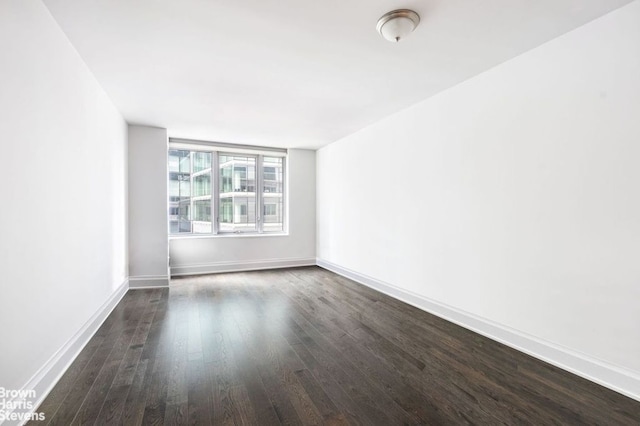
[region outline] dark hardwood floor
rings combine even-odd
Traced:
[[[201,276],[173,280],[171,289],[130,290],[38,409],[45,414],[48,424],[197,424],[337,424],[393,425],[406,424],[523,424],[542,425],[561,424],[640,425],[640,403],[322,269],[311,267],[283,270]]]

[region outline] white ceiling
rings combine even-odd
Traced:
[[[631,0],[409,0],[401,2],[390,0],[321,0],[44,0],[50,11],[128,122],[167,128],[171,136],[282,147],[315,148],[328,144],[388,115],[424,99],[625,4]],[[374,30],[378,17],[395,8],[409,8],[418,12],[423,21],[413,34],[397,45],[386,41]]]

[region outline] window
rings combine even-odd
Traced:
[[[247,147],[197,143],[191,144],[187,141],[171,139],[168,155],[169,185],[169,230],[171,234],[277,233],[285,230],[285,203],[284,193],[286,150],[263,148],[251,149]]]
[[[275,232],[283,230],[284,214],[283,194],[284,180],[284,165],[282,157],[275,157],[261,156],[263,173],[262,186],[263,214],[263,229],[266,231]]]
[[[170,233],[192,232],[192,225],[190,216],[191,204],[191,154],[187,151],[173,150],[169,152],[168,170],[169,168],[169,211]]]
[[[220,200],[231,207],[225,207],[219,222],[219,232],[258,232],[259,218],[256,212],[257,196],[255,192],[256,182],[256,172],[258,156],[220,154],[219,176],[220,184]]]

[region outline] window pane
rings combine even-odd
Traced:
[[[169,164],[169,211],[170,233],[191,233],[190,204],[190,152],[183,150],[169,150],[168,162]]]
[[[211,233],[213,229],[211,214],[211,164],[212,154],[205,152],[196,152],[185,150],[169,150],[169,211],[170,233]]]
[[[189,151],[180,151],[185,154],[185,155],[180,158],[179,165],[179,171],[185,173],[190,173],[190,163],[191,159]]]
[[[195,152],[193,158],[194,156],[194,160],[193,173],[198,172],[212,168],[211,167],[211,153],[199,152]]]
[[[194,197],[198,197],[207,195],[210,196],[211,194],[211,176],[208,172],[207,174],[199,175],[194,177],[193,180]]]
[[[233,198],[222,198],[220,201],[220,224],[226,224],[233,223],[233,215],[232,211],[233,207]]]
[[[206,200],[200,200],[194,201],[193,208],[193,233],[212,233],[211,208],[211,200],[210,198]]]
[[[237,232],[256,231],[256,195],[255,191],[256,179],[256,157],[221,154],[219,158],[219,178],[220,202],[219,223],[221,232]]]
[[[207,152],[192,152],[192,164],[193,170],[191,184],[191,190],[192,230],[193,234],[206,233],[211,233],[213,230],[211,203],[212,198],[211,185],[211,168],[212,154]]]
[[[267,232],[284,231],[284,214],[283,191],[284,180],[283,175],[283,158],[269,157],[263,157],[263,218],[263,231]]]

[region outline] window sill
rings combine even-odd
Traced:
[[[169,240],[180,239],[191,239],[214,238],[212,239],[221,238],[258,238],[281,237],[288,237],[290,233],[286,232],[281,232],[275,233],[243,233],[237,234],[233,233],[213,234],[191,234],[185,235],[173,234],[169,234]]]

